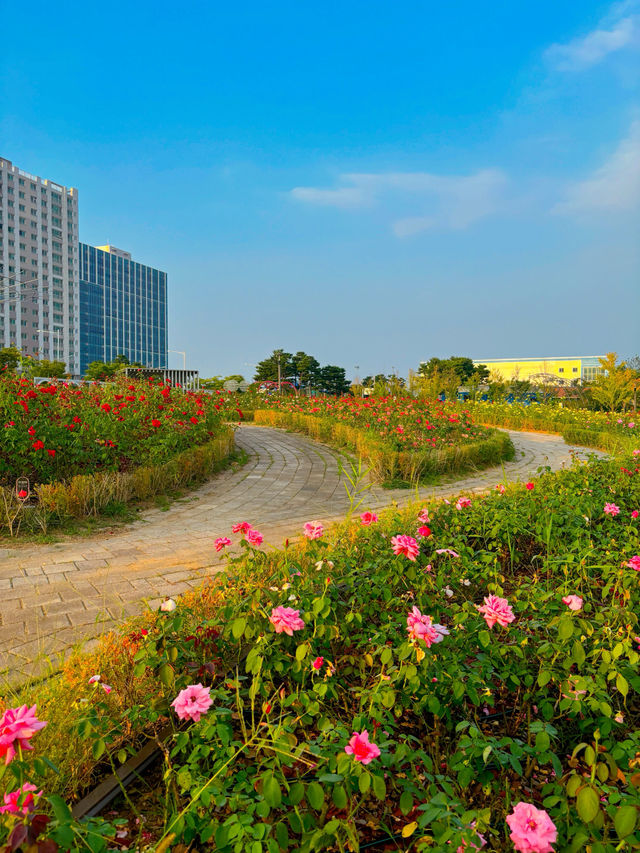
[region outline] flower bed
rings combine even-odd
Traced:
[[[260,425],[282,427],[300,432],[335,446],[348,448],[361,457],[373,477],[379,481],[398,480],[414,483],[430,475],[456,473],[496,464],[513,456],[513,447],[507,436],[473,423],[466,411],[447,408],[439,403],[428,403],[411,399],[373,398],[275,398],[266,401],[271,407],[254,411],[254,422]]]
[[[268,554],[260,550],[261,535],[246,521],[211,546],[221,551],[240,537],[247,555],[233,560],[227,575],[107,637],[95,653],[70,659],[59,680],[25,691],[23,699],[46,728],[26,727],[22,748],[5,770],[4,834],[27,832],[67,849],[165,849],[174,844],[221,851],[334,851],[358,848],[383,836],[398,838],[393,849],[432,850],[608,851],[638,849],[640,797],[640,628],[640,452],[615,461],[593,461],[521,486],[499,487],[492,495],[387,513],[380,520],[371,512],[327,535],[318,521],[305,524],[303,545]],[[102,772],[126,759],[129,749],[157,735],[161,761],[149,789],[142,785],[106,819],[74,822],[67,806]],[[0,724],[0,744],[17,749],[18,731],[6,715]],[[13,792],[29,783],[21,803]]]
[[[35,530],[66,517],[95,515],[111,502],[144,499],[165,490],[203,479],[233,448],[233,434],[225,422],[240,414],[232,395],[203,395],[171,388],[156,381],[125,381],[77,386],[59,382],[37,387],[30,381],[6,373],[0,376],[0,530],[15,531],[21,524]],[[29,492],[17,493],[17,478],[29,479]]]
[[[465,404],[464,409],[472,412],[474,419],[483,424],[517,430],[543,431],[561,434],[567,442],[600,449],[613,453],[632,449],[640,443],[640,419],[633,413],[623,415],[560,407],[559,405],[539,404],[513,404],[482,402]]]

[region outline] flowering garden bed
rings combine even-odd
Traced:
[[[0,530],[17,528],[22,522],[37,528],[62,518],[96,514],[113,500],[145,499],[161,491],[203,478],[233,449],[233,433],[226,423],[236,404],[229,395],[201,395],[169,387],[156,381],[121,381],[103,385],[89,384],[80,387],[57,382],[37,387],[29,380],[6,373],[0,376]],[[15,482],[24,477],[31,484],[19,493]]]
[[[304,526],[305,544],[265,554],[258,530],[244,522],[211,547],[221,550],[240,538],[247,553],[232,560],[228,573],[102,640],[95,653],[73,656],[56,680],[28,688],[8,706],[27,702],[20,725],[9,708],[0,722],[0,747],[5,757],[3,835],[10,849],[80,849],[217,850],[226,853],[372,849],[450,850],[587,851],[602,853],[640,848],[640,627],[640,450],[616,461],[597,460],[520,486],[500,486],[491,495],[376,515],[367,512],[326,534],[318,521]],[[143,744],[157,739],[158,765],[104,815],[81,822],[73,818],[68,806]]]
[[[512,429],[550,432],[561,434],[568,443],[597,448],[613,453],[631,450],[640,444],[640,420],[636,413],[616,414],[571,408],[564,408],[559,405],[479,402],[465,404],[464,409],[471,412],[475,420],[487,425]]]
[[[413,484],[433,475],[458,473],[499,463],[513,456],[513,447],[507,435],[474,423],[466,410],[446,406],[437,401],[431,403],[410,398],[322,398],[286,397],[264,401],[270,407],[257,409],[253,416],[256,424],[280,427],[302,432],[318,440],[354,451],[363,461],[372,476],[380,482],[401,480]]]

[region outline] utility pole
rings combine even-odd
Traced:
[[[279,352],[277,357],[278,361],[278,392],[280,395],[281,391],[281,355]]]

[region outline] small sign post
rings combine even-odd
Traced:
[[[16,480],[16,497],[23,503],[29,499],[30,495],[30,486],[29,479],[25,477],[21,477]]]

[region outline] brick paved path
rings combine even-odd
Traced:
[[[145,601],[153,608],[166,596],[175,597],[223,566],[212,547],[215,537],[230,534],[231,524],[246,519],[264,534],[266,543],[279,547],[285,538],[299,536],[304,522],[315,518],[326,522],[342,517],[350,505],[339,472],[339,453],[301,436],[270,428],[243,426],[236,431],[236,442],[249,456],[249,462],[238,471],[226,471],[192,493],[188,499],[175,502],[168,511],[148,510],[134,524],[104,531],[87,538],[76,537],[51,545],[10,545],[0,549],[0,680],[15,682],[48,670],[59,654],[81,640],[99,635],[125,616],[139,611]],[[511,432],[518,458],[504,467],[508,480],[525,480],[543,464],[555,470],[569,463],[571,449],[558,436]],[[420,493],[423,498],[488,489],[504,478],[501,466],[438,488],[423,488]],[[393,502],[404,503],[415,497],[415,490],[369,490],[363,508],[379,509]]]

